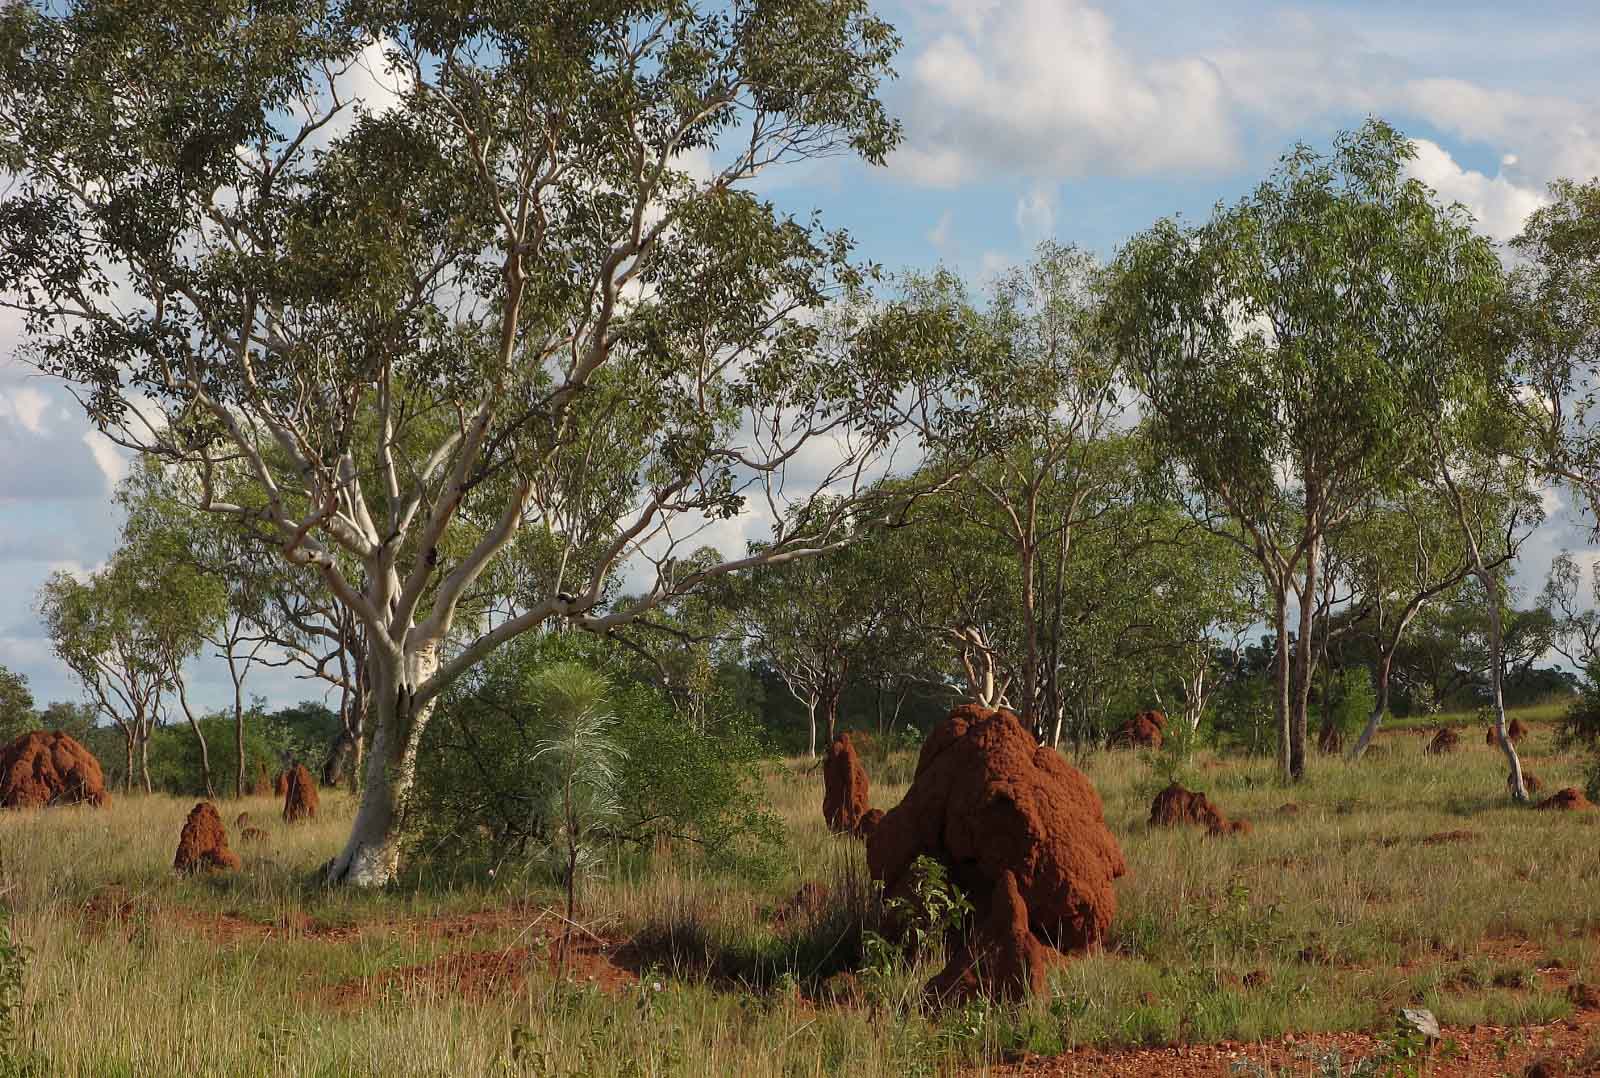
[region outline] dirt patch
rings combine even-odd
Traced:
[[[1573,787],[1563,789],[1535,806],[1541,810],[1572,811],[1588,811],[1596,807],[1588,799],[1583,792]]]
[[[607,992],[621,992],[637,984],[638,976],[621,960],[626,950],[613,942],[577,932],[571,936],[563,968],[558,928],[552,924],[537,928],[538,943],[491,950],[455,952],[418,965],[382,971],[372,976],[338,983],[319,993],[324,1002],[337,1008],[360,1008],[389,993],[451,995],[477,1002],[520,992],[532,971],[541,970],[553,977],[563,974],[574,982],[592,984]]]
[[[1425,747],[1424,752],[1430,755],[1440,755],[1453,752],[1459,748],[1460,742],[1459,734],[1453,729],[1448,727],[1442,727],[1436,733]]]
[[[1421,845],[1432,846],[1451,844],[1474,841],[1482,837],[1480,833],[1465,829],[1452,830],[1433,833],[1424,837],[1421,841]]]
[[[1129,747],[1144,747],[1158,749],[1162,746],[1165,732],[1166,718],[1163,712],[1156,710],[1140,712],[1126,722],[1112,735],[1111,742],[1114,746]]]
[[[0,754],[0,808],[40,808],[56,805],[86,803],[100,808],[109,801],[99,761],[81,743],[62,732],[33,731],[14,740]]]
[[[823,764],[824,787],[823,816],[829,828],[835,833],[861,836],[863,819],[870,810],[868,776],[852,743],[850,732],[840,732],[828,745]]]
[[[287,788],[284,797],[283,819],[290,823],[314,819],[318,810],[318,794],[316,784],[309,770],[302,764],[296,764],[288,773]]]
[[[1204,793],[1190,791],[1175,782],[1156,795],[1152,803],[1149,821],[1150,826],[1167,826],[1196,825],[1205,827],[1209,835],[1248,834],[1252,830],[1250,824],[1245,820],[1230,821],[1223,812],[1210,802]]]
[[[912,783],[901,803],[887,813],[867,841],[868,866],[889,899],[911,895],[914,861],[925,854],[941,862],[975,907],[975,924],[986,920],[1008,872],[1028,914],[1028,929],[1044,943],[1062,950],[1083,950],[1102,942],[1116,909],[1115,880],[1127,872],[1124,857],[1105,823],[1102,804],[1090,781],[1051,747],[1039,746],[1013,713],[963,705],[931,732],[922,748]]]
[[[229,849],[225,830],[215,805],[207,800],[196,804],[189,814],[181,833],[178,847],[174,860],[174,869],[179,872],[237,870],[241,865],[239,857]]]

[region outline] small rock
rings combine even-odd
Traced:
[[[1401,1008],[1399,1025],[1403,1028],[1419,1033],[1430,1041],[1439,1039],[1442,1034],[1437,1018],[1429,1010],[1420,1008]]]

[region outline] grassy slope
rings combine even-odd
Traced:
[[[930,1021],[910,1006],[927,966],[884,978],[878,1008],[817,1005],[814,975],[838,965],[836,923],[771,924],[770,912],[804,880],[841,881],[860,871],[860,845],[828,837],[820,824],[820,775],[793,766],[773,773],[769,793],[791,836],[778,878],[760,884],[706,873],[681,855],[632,860],[592,887],[583,919],[608,938],[645,940],[645,984],[608,993],[536,973],[515,989],[465,999],[443,982],[383,988],[382,972],[426,963],[448,952],[507,950],[541,938],[527,927],[537,911],[471,922],[460,915],[525,900],[554,903],[554,890],[474,883],[374,896],[323,892],[304,881],[338,846],[354,806],[340,795],[325,796],[321,820],[289,830],[265,799],[244,804],[271,835],[264,853],[246,847],[244,873],[178,881],[168,867],[188,801],[120,797],[109,810],[6,814],[0,818],[0,898],[12,908],[15,934],[33,950],[27,986],[28,1035],[54,1075],[170,1074],[700,1074],[908,1076],[1022,1047],[1048,1052],[1070,1044],[1248,1040],[1284,1031],[1385,1027],[1396,1005],[1421,1002],[1448,1024],[1533,1021],[1567,1013],[1561,982],[1600,975],[1599,814],[1551,816],[1509,806],[1496,754],[1472,737],[1454,758],[1424,758],[1417,735],[1395,731],[1359,769],[1318,758],[1309,781],[1287,792],[1273,781],[1270,762],[1200,759],[1188,775],[1230,814],[1254,820],[1252,836],[1225,840],[1148,830],[1143,821],[1159,780],[1147,759],[1126,752],[1099,756],[1087,763],[1130,864],[1109,954],[1076,960],[1054,973],[1055,995],[1016,1015],[971,1010]],[[1552,788],[1580,784],[1580,761],[1553,755],[1548,726],[1524,743],[1527,765]],[[877,784],[874,803],[891,806],[904,787]],[[1467,836],[1430,844],[1428,836],[1465,830]],[[363,989],[341,1004],[340,986]],[[694,977],[709,961],[719,976]],[[1298,815],[1275,812],[1292,798]]]

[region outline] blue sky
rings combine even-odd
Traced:
[[[1491,236],[1509,238],[1555,177],[1600,175],[1600,6],[1590,1],[1517,6],[1473,0],[1317,3],[1028,0],[902,0],[877,6],[906,40],[885,98],[906,126],[906,145],[880,170],[842,159],[815,163],[763,178],[762,190],[785,210],[820,210],[827,224],[851,231],[862,255],[892,270],[946,263],[977,279],[1026,255],[1041,237],[1076,242],[1106,257],[1127,237],[1165,215],[1203,216],[1216,201],[1234,199],[1269,171],[1278,155],[1297,140],[1326,145],[1335,132],[1378,114],[1420,141],[1416,173],[1446,197],[1467,204]],[[91,569],[107,556],[119,522],[107,495],[126,466],[116,451],[92,433],[63,388],[31,376],[10,359],[16,323],[0,314],[0,664],[27,674],[38,701],[79,696],[70,676],[53,658],[33,611],[34,593],[52,569]],[[1532,541],[1519,580],[1535,590],[1554,551],[1584,546],[1585,533],[1553,491],[1551,520]],[[279,705],[319,693],[278,671],[255,675],[250,686]],[[205,705],[221,704],[229,683],[218,662],[192,668],[193,693]],[[1596,550],[1579,559],[1592,570]]]

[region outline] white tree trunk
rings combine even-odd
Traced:
[[[327,865],[327,883],[381,888],[393,881],[398,873],[400,844],[407,804],[414,783],[418,746],[433,709],[432,700],[417,707],[412,704],[412,691],[438,668],[436,645],[426,644],[407,655],[398,671],[390,656],[369,655],[373,676],[369,718],[374,722],[372,750],[366,759],[366,775],[357,814],[345,849]]]

